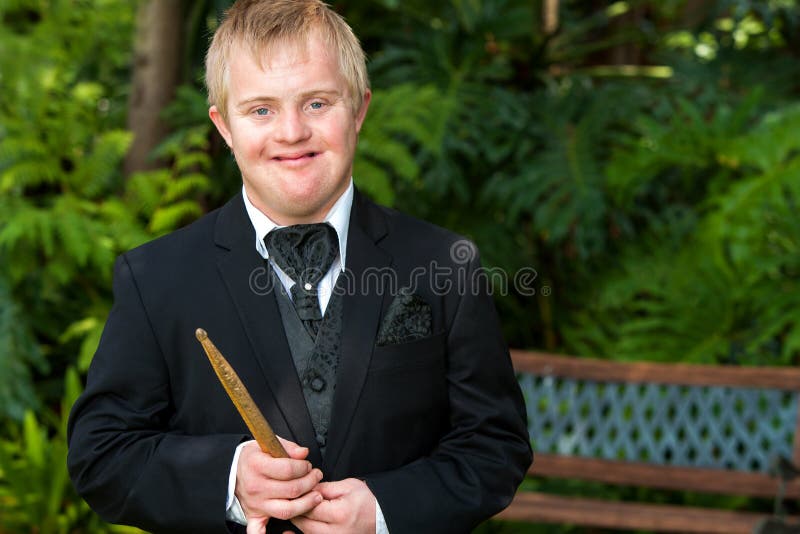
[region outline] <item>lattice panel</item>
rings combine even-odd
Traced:
[[[690,466],[765,472],[772,457],[777,453],[792,458],[793,431],[797,416],[797,397],[795,392],[731,387],[709,387],[580,381],[544,376],[521,375],[520,381],[528,408],[528,427],[535,451],[567,455],[681,466]]]

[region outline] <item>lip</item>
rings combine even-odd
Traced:
[[[306,151],[304,152],[290,153],[284,154],[280,154],[276,155],[271,159],[281,162],[297,162],[312,159],[320,154],[319,152],[311,151]]]
[[[308,165],[311,165],[316,158],[321,155],[321,152],[313,151],[305,151],[301,152],[276,154],[271,159],[274,163],[284,169],[301,169]]]

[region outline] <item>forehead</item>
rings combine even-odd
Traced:
[[[321,88],[329,91],[335,89],[343,93],[347,91],[347,85],[341,72],[337,55],[331,52],[320,37],[312,36],[308,41],[300,40],[272,43],[266,46],[257,47],[239,43],[232,47],[229,62],[228,88],[232,95],[237,92],[259,88],[263,90],[272,87],[285,90],[296,88],[306,91]]]

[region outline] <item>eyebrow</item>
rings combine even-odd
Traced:
[[[342,92],[337,90],[326,90],[323,89],[319,90],[314,90],[305,92],[300,94],[300,99],[303,100],[318,96],[325,96],[331,98],[342,98],[343,96]],[[242,108],[257,102],[263,102],[267,103],[276,102],[278,99],[274,97],[266,96],[255,96],[236,103],[235,107],[238,109]]]

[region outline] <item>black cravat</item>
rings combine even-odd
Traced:
[[[327,272],[339,252],[338,239],[335,229],[327,223],[293,225],[273,230],[263,239],[271,258],[296,283],[291,289],[292,299],[298,315],[311,336],[316,339],[322,317],[318,298],[317,285]]]

